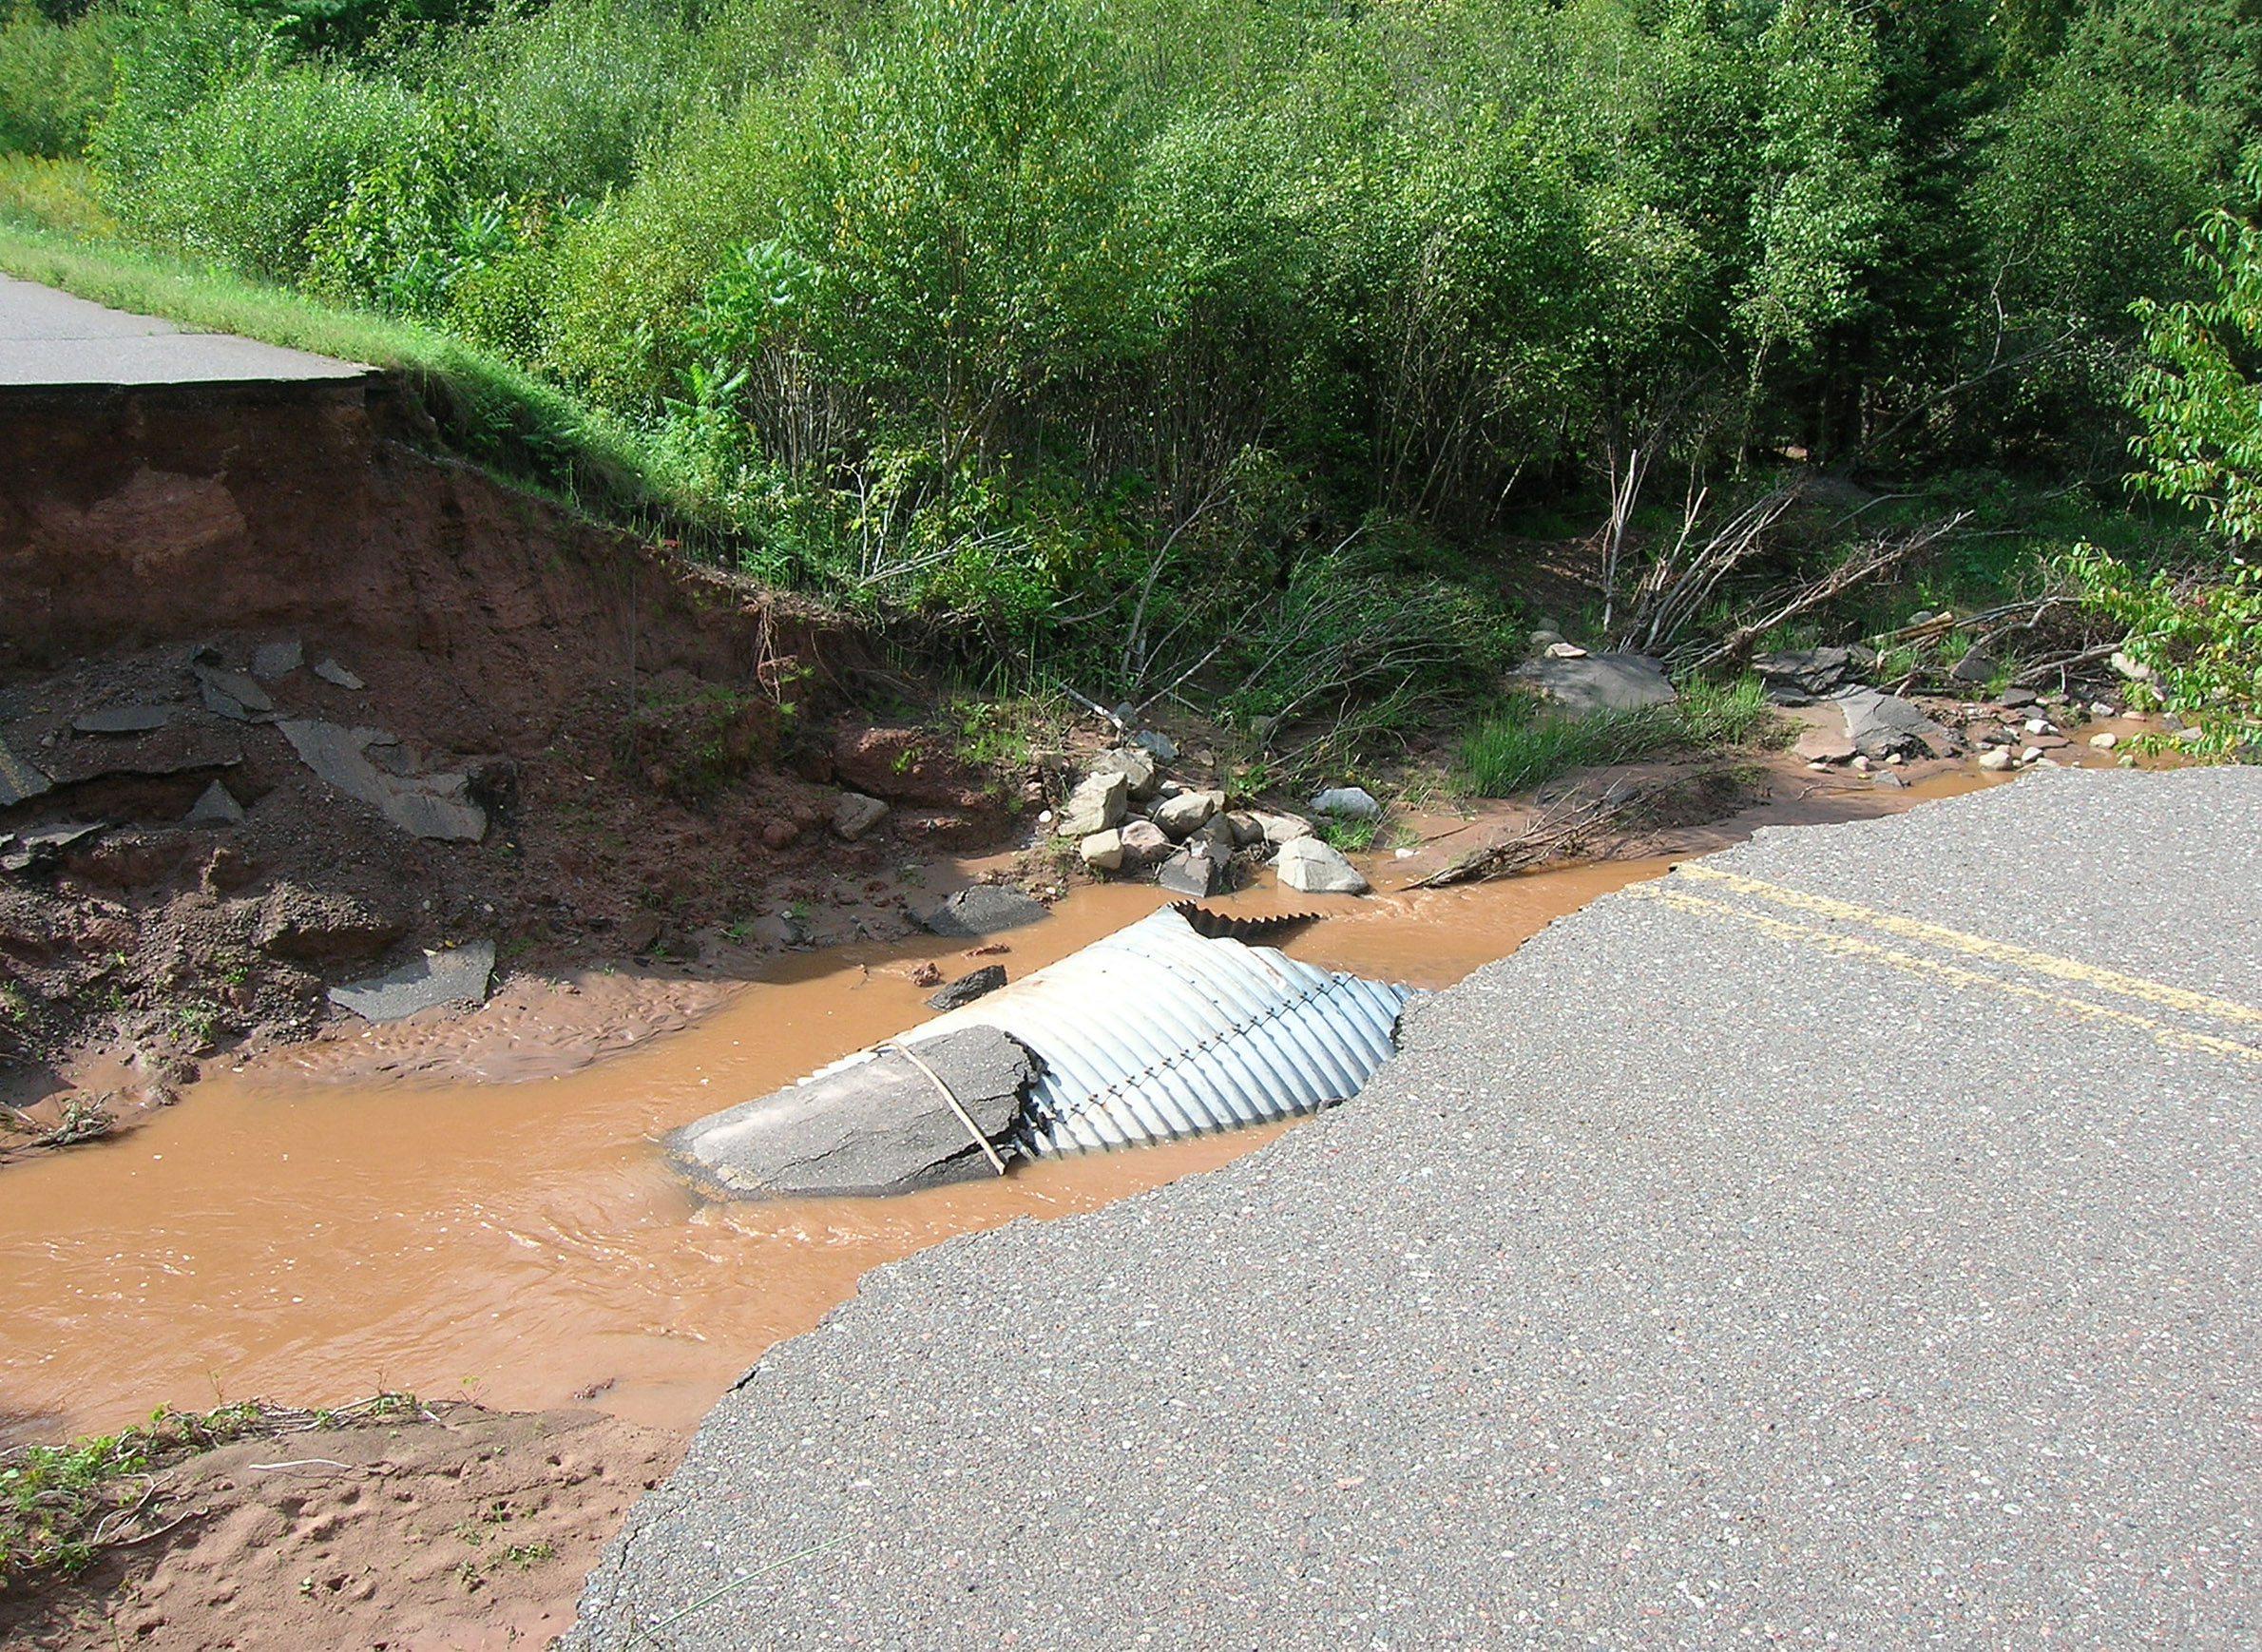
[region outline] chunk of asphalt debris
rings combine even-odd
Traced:
[[[1829,645],[1812,648],[1784,651],[1754,658],[1752,668],[1762,680],[1771,698],[1778,703],[1796,703],[1827,696],[1847,682],[1855,681],[1874,663],[1874,655],[1866,649]]]
[[[125,706],[103,708],[74,716],[71,726],[78,733],[111,735],[149,732],[165,726],[171,721],[172,708],[160,704],[137,704]]]
[[[852,792],[842,794],[835,804],[830,822],[832,831],[844,841],[854,842],[862,838],[884,819],[890,807],[884,800]]]
[[[357,691],[365,689],[366,683],[357,676],[333,659],[326,658],[313,667],[314,675],[325,682],[347,690]]]
[[[182,821],[182,825],[193,827],[227,827],[239,824],[245,818],[245,811],[221,781],[215,780],[206,789]]]
[[[270,713],[275,709],[273,701],[250,675],[198,663],[193,668],[206,710],[238,721],[249,720],[253,713]]]
[[[1146,750],[1160,762],[1168,763],[1178,760],[1179,752],[1174,741],[1164,733],[1155,730],[1141,730],[1132,737],[1135,742]]]
[[[984,1144],[1002,1156],[1021,1108],[1023,1089],[1038,1076],[1035,1060],[1018,1041],[990,1027],[971,1027],[940,1036],[865,1051],[783,1089],[709,1115],[663,1137],[664,1149],[702,1190],[726,1198],[807,1194],[885,1194],[996,1174]]]
[[[485,1001],[496,955],[493,942],[482,941],[427,953],[403,968],[376,977],[330,989],[329,1000],[373,1022],[392,1022],[437,1006],[453,1003],[479,1004]]]
[[[367,747],[384,738],[376,729],[351,729],[317,720],[284,720],[276,724],[309,768],[336,790],[379,811],[393,823],[415,836],[440,840],[476,841],[484,836],[488,823],[485,810],[470,799],[468,776],[457,773],[397,777],[381,773],[367,756]]]
[[[105,830],[105,823],[63,823],[24,832],[13,836],[5,851],[0,851],[0,872],[15,874],[43,870],[59,858],[64,853]]]
[[[1231,850],[1229,840],[1213,835],[1191,839],[1162,865],[1158,874],[1158,884],[1164,889],[1198,899],[1219,893],[1227,887]]]
[[[297,669],[303,663],[303,645],[298,640],[268,644],[255,649],[250,673],[260,682],[272,682]]]
[[[939,1012],[959,1008],[1006,985],[1006,970],[1002,966],[990,965],[979,968],[948,984],[926,1000],[928,1007]]]
[[[1316,813],[1351,819],[1377,819],[1383,812],[1383,805],[1363,788],[1353,786],[1331,789],[1320,792],[1312,800],[1312,806]]]
[[[11,807],[52,790],[52,782],[44,772],[16,754],[4,740],[0,740],[0,808]]]
[[[1339,852],[1314,836],[1292,840],[1281,847],[1273,863],[1282,883],[1300,892],[1358,894],[1368,892],[1369,882]]]
[[[977,937],[1024,926],[1049,915],[1048,909],[1021,891],[991,885],[977,885],[949,896],[920,919],[930,932],[950,938]]]

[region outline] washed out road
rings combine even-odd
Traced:
[[[878,1273],[816,1332],[776,1347],[711,1414],[679,1472],[644,1500],[589,1583],[570,1647],[1200,1648],[1827,1645],[2250,1647],[2262,1641],[2262,773],[2055,772],[1873,822],[1775,833],[1596,903],[1428,1004],[1365,1096],[1242,1162],[1085,1217],[957,1240]]]
[[[152,386],[235,383],[293,383],[360,378],[370,373],[367,367],[224,334],[191,332],[163,319],[118,311],[29,281],[0,275],[0,387]]]

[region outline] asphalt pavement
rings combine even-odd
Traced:
[[[300,382],[364,377],[371,368],[223,334],[189,332],[163,319],[113,310],[37,283],[0,276],[0,387],[145,386],[240,382]]]
[[[1881,820],[1776,832],[1593,904],[1423,1007],[1396,1058],[1360,1098],[1236,1163],[1086,1216],[954,1240],[878,1272],[816,1331],[773,1349],[707,1419],[681,1470],[644,1500],[589,1581],[569,1648],[1417,1648],[1460,1646],[2250,1647],[2262,1642],[2262,771],[2051,772]]]

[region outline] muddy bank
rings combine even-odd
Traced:
[[[154,1472],[127,1488],[141,1512],[114,1528],[130,1542],[104,1549],[81,1575],[0,1591],[0,1644],[68,1652],[111,1652],[121,1644],[190,1652],[256,1647],[501,1648],[545,1646],[571,1622],[584,1577],[630,1505],[680,1459],[684,1438],[588,1411],[507,1415],[459,1402],[431,1405],[349,1427],[316,1427],[239,1441]]]

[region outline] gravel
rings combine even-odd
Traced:
[[[1084,1217],[955,1240],[877,1273],[815,1332],[775,1348],[712,1413],[679,1471],[644,1500],[590,1580],[569,1648],[1709,1646],[1769,1639],[1846,1645],[2253,1644],[2262,1628],[2254,1526],[2262,1494],[2262,1183],[2257,1177],[2262,1026],[2173,994],[2139,997],[1687,874],[1603,898],[1426,1005],[1366,1095],[1238,1162]],[[2253,1005],[2262,1004],[2262,774],[2060,771],[1872,822],[1768,833],[1703,865]]]

